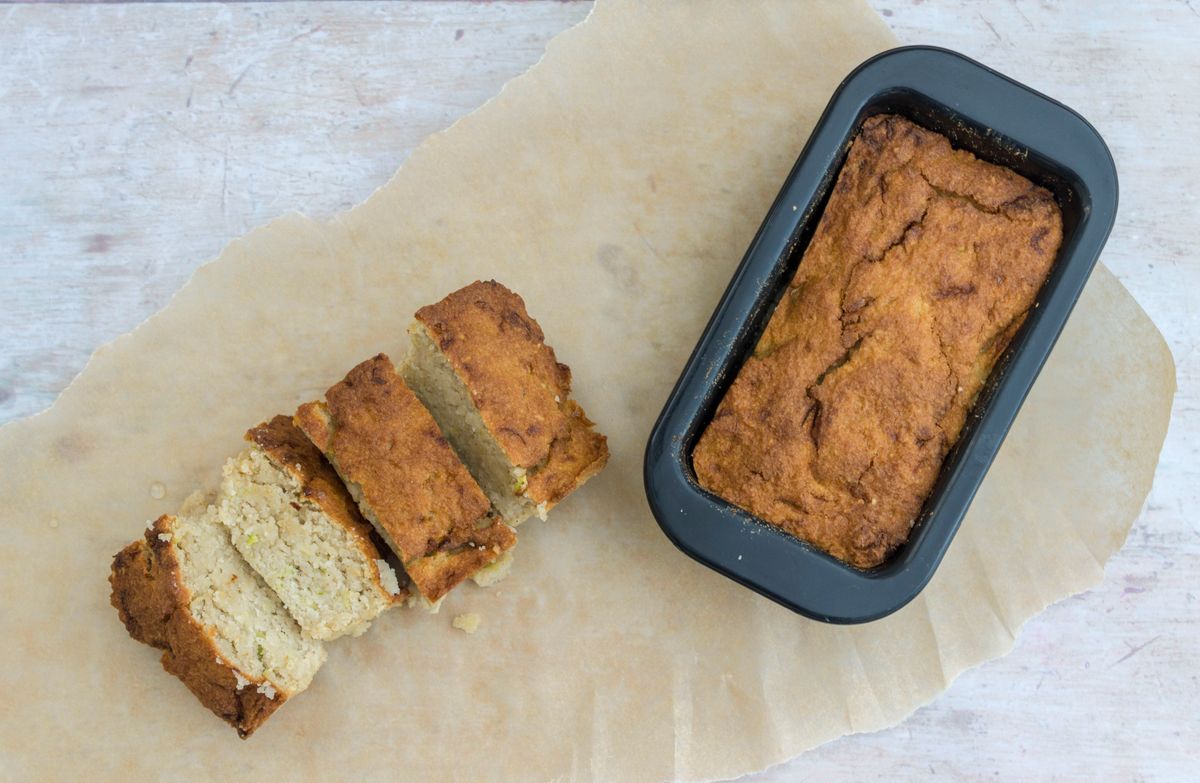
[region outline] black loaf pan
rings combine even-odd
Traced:
[[[860,65],[837,89],[743,259],[667,401],[649,439],[644,462],[645,489],[653,513],[664,532],[683,552],[730,578],[808,617],[832,623],[861,623],[895,612],[920,592],[936,570],[1021,405],[1057,339],[1103,247],[1116,215],[1118,189],[1114,161],[1099,134],[1080,116],[1063,105],[955,52],[919,45],[887,51]],[[885,564],[870,570],[858,570],[789,535],[700,488],[691,465],[692,449],[744,360],[751,351],[802,256],[853,138],[867,116],[893,112],[948,137],[954,146],[1014,170],[1051,191],[1062,209],[1065,230],[1062,247],[1034,308],[990,376],[955,447],[950,452],[907,541]]]

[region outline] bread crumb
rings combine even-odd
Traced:
[[[475,613],[465,613],[455,616],[452,622],[453,627],[463,631],[468,634],[473,634],[478,628],[481,622],[481,618],[479,614]]]
[[[251,681],[244,676],[239,670],[233,668],[233,672],[236,682],[236,689],[239,691],[251,685]],[[222,663],[218,658],[217,663]]]
[[[508,550],[490,564],[477,571],[471,578],[479,587],[489,587],[501,581],[509,574],[513,560],[512,550]]]
[[[59,522],[57,518],[51,518],[48,523],[49,527],[56,530],[59,526]]]
[[[157,500],[162,499],[165,497],[166,490],[165,485],[161,482],[156,481],[150,486],[149,493],[150,497]]]
[[[172,534],[168,533],[160,533],[156,536],[159,540],[165,543],[172,541]]]
[[[396,574],[389,564],[384,559],[376,559],[375,562],[379,572],[381,585],[392,595],[396,596],[401,594],[401,589]]]

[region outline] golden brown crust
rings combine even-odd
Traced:
[[[562,407],[566,420],[565,431],[552,442],[547,458],[540,467],[528,473],[528,483],[523,494],[537,503],[545,503],[546,508],[552,507],[584,483],[604,467],[609,456],[605,437],[592,430],[593,424],[574,400],[566,399]]]
[[[174,517],[165,514],[146,532],[144,540],[134,541],[115,556],[109,580],[112,587],[111,601],[130,635],[136,640],[164,650],[161,661],[164,669],[179,678],[205,707],[236,728],[242,739],[250,736],[288,697],[277,691],[271,699],[255,688],[266,681],[243,675],[242,681],[251,683],[239,688],[234,666],[223,657],[205,629],[189,612],[190,593],[182,581],[179,564],[171,544],[158,536],[171,534]]]
[[[510,527],[489,518],[490,502],[450,448],[433,419],[399,375],[387,355],[380,354],[350,370],[345,379],[327,390],[325,402],[306,403],[298,409],[294,422],[327,457],[344,480],[362,492],[359,501],[368,517],[372,514],[400,558],[414,585],[426,599],[433,602],[515,544],[515,536]]]
[[[1062,238],[1061,212],[1050,194],[1016,173],[952,149],[947,138],[896,116],[884,115],[869,118],[853,144],[810,245],[756,347],[739,372],[693,452],[693,465],[702,486],[858,568],[879,565],[905,540],[982,385],[1028,311],[1054,260]]]
[[[553,349],[544,342],[544,335],[538,323],[528,315],[522,297],[495,281],[475,282],[416,312],[416,318],[462,380],[489,431],[513,464],[528,471],[528,482],[523,494],[534,502],[552,506],[601,469],[608,460],[607,438],[595,431],[580,407],[570,398],[571,376],[568,366],[558,363]]]
[[[245,439],[254,444],[278,467],[294,477],[300,485],[300,493],[304,499],[315,504],[334,522],[347,530],[354,538],[361,552],[374,572],[374,582],[381,584],[377,561],[384,558],[374,540],[375,534],[369,522],[363,518],[354,500],[331,465],[302,431],[285,415],[276,415],[270,421],[261,423],[247,431]],[[384,587],[383,591],[394,602],[401,602],[408,596],[407,590],[402,588],[398,595],[392,596]]]

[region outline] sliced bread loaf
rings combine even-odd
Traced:
[[[417,592],[433,608],[450,589],[495,561],[517,541],[512,529],[491,514],[488,499],[446,442],[433,419],[399,375],[388,356],[380,354],[350,370],[346,378],[326,391],[325,400],[301,405],[294,421],[325,455],[341,477],[362,512],[398,556]]]
[[[283,702],[304,690],[327,656],[320,642],[305,638],[275,594],[239,556],[213,506],[202,496],[193,496],[177,516],[163,515],[150,526],[143,539],[132,543],[115,556],[110,577],[113,603],[132,638],[163,650],[162,667],[179,678],[206,707],[235,727],[243,739],[253,733]]]
[[[570,397],[571,375],[568,366],[558,363],[537,322],[528,315],[522,298],[496,281],[476,282],[418,311],[410,332],[413,347],[402,370],[405,380],[433,415],[448,440],[508,523],[516,525],[535,513],[544,519],[548,510],[600,470],[609,458],[606,437],[596,432],[580,406]]]
[[[251,429],[245,436],[252,446],[224,465],[218,516],[229,530],[234,546],[275,592],[305,633],[316,639],[329,640],[344,635],[361,635],[380,612],[405,597],[392,568],[383,558],[372,539],[372,530],[329,463],[287,416],[280,415]]]

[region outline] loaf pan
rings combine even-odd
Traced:
[[[884,52],[859,66],[837,89],[743,259],[680,376],[651,433],[645,454],[644,479],[648,502],[661,528],[676,546],[699,562],[803,615],[830,623],[861,623],[884,617],[911,601],[931,579],[1015,417],[1081,293],[1112,226],[1117,206],[1118,185],[1113,158],[1095,129],[1069,108],[953,51],[917,45]],[[859,571],[700,488],[691,464],[692,449],[761,332],[800,261],[852,141],[866,117],[893,112],[948,137],[955,147],[1014,170],[1053,193],[1062,210],[1064,234],[1060,252],[1029,316],[993,370],[912,529],[909,540],[878,568]]]

